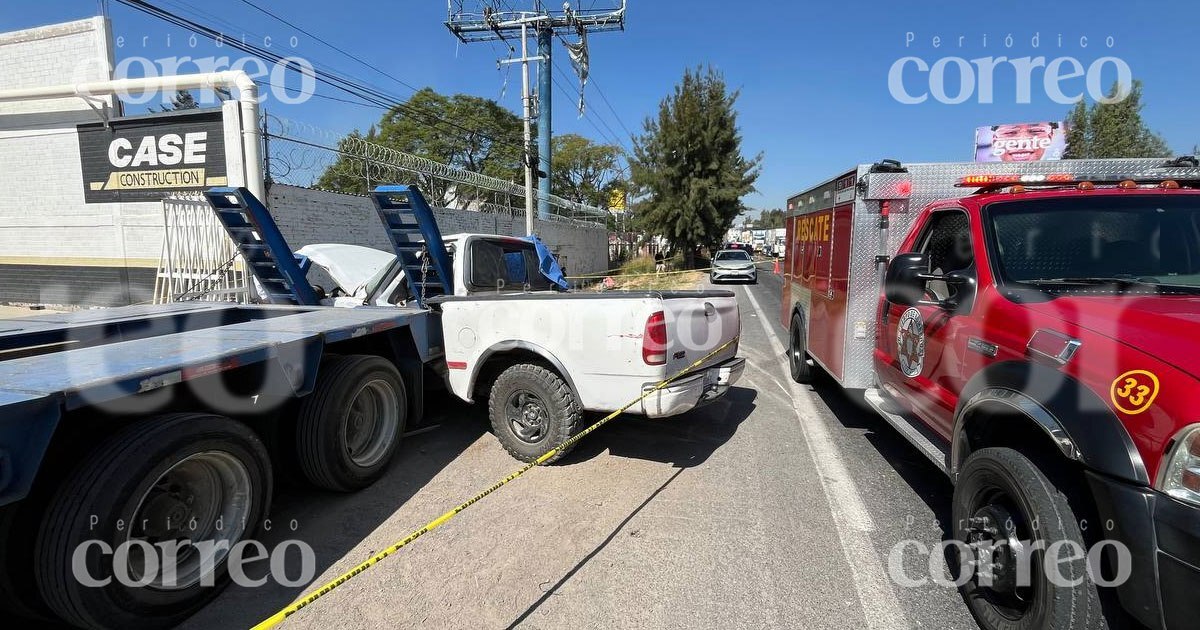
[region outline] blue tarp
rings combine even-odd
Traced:
[[[539,238],[534,235],[530,235],[527,237],[534,245],[539,258],[539,271],[544,277],[561,290],[569,290],[569,284],[555,257],[544,243]]]

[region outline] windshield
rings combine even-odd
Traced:
[[[1134,287],[1156,289],[1160,287],[1200,287],[1200,198],[1189,196],[1098,196],[997,203],[988,207],[998,257],[997,272],[1003,280],[1042,288],[1095,290],[1099,284],[1122,290]]]
[[[715,258],[716,261],[750,261],[751,259],[750,255],[744,251],[721,251],[723,252],[718,252]]]

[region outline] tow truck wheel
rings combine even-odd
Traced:
[[[306,479],[317,487],[340,492],[350,492],[369,486],[382,476],[399,445],[407,423],[407,391],[401,375],[390,361],[377,356],[351,355],[327,358],[322,364],[315,390],[301,401],[297,422],[297,451],[301,469]]]
[[[971,549],[970,555],[951,562],[952,570],[968,571],[970,577],[959,589],[976,621],[986,630],[1031,630],[1043,628],[1088,629],[1105,627],[1098,590],[1087,570],[1086,545],[1077,518],[1065,495],[1035,463],[1018,451],[1006,448],[984,448],[972,454],[962,468],[953,494],[954,538]],[[1057,567],[1058,576],[1047,572],[1046,566]]]
[[[165,628],[178,624],[214,598],[229,581],[228,562],[231,548],[251,536],[267,511],[272,491],[272,468],[264,445],[249,427],[225,417],[194,413],[165,415],[133,423],[102,443],[66,478],[48,506],[35,546],[34,578],[47,605],[66,622],[84,628]]]
[[[793,315],[790,327],[790,341],[788,351],[788,359],[792,379],[798,383],[807,383],[812,381],[812,367],[808,364],[805,332],[802,321],[798,315]]]
[[[495,381],[489,399],[489,416],[496,437],[510,454],[521,461],[532,462],[551,450],[559,447],[570,438],[581,417],[579,406],[569,386],[554,372],[540,365],[528,364],[517,364],[506,369]],[[545,463],[555,462],[567,453],[566,449],[557,453]]]

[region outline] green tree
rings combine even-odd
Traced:
[[[1081,99],[1072,109],[1067,119],[1066,146],[1063,156],[1064,159],[1081,159],[1089,155],[1091,151],[1090,142],[1090,111],[1086,103]]]
[[[755,229],[771,229],[784,227],[784,213],[782,209],[772,209],[768,210],[764,210],[760,213],[759,217],[754,223]]]
[[[570,134],[553,137],[553,144],[551,183],[555,194],[570,200],[599,207],[609,207],[611,193],[625,187],[626,183],[621,177],[619,161],[622,155],[622,148],[612,145],[598,144],[582,136]]]
[[[743,157],[735,107],[738,91],[729,91],[721,74],[711,68],[687,70],[672,94],[662,101],[656,118],[649,118],[644,122],[642,135],[634,139],[634,155],[630,165],[633,184],[644,198],[639,205],[639,224],[647,231],[665,236],[676,250],[683,252],[686,266],[694,266],[694,253],[698,246],[718,247],[727,229],[744,209],[741,197],[753,192],[762,155],[749,159]]]
[[[1090,107],[1081,102],[1074,107],[1068,117],[1067,149],[1063,157],[1072,158],[1111,158],[1166,157],[1171,155],[1170,149],[1163,137],[1148,128],[1142,118],[1142,83],[1136,80],[1127,88],[1128,96],[1119,99],[1123,87],[1115,83],[1104,102],[1095,103]]]
[[[519,117],[492,100],[464,94],[445,96],[425,87],[415,93],[404,105],[391,108],[365,136],[356,130],[341,142],[339,147],[345,151],[360,140],[365,140],[385,149],[393,149],[473,172],[511,181],[521,179],[522,125]],[[394,171],[374,165],[375,179],[370,178],[363,159],[342,154],[318,179],[318,186],[349,192],[364,193],[368,187],[380,183],[379,177],[395,177]],[[440,204],[463,205],[487,198],[484,193],[434,177],[411,175],[432,202]],[[386,162],[386,154],[377,156],[380,162]]]

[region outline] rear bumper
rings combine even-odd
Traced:
[[[1123,543],[1130,551],[1132,571],[1129,579],[1117,589],[1122,606],[1132,615],[1148,627],[1170,630],[1195,627],[1196,619],[1200,618],[1200,566],[1200,508],[1183,503],[1149,489],[1135,486],[1090,473],[1089,482],[1096,500],[1102,523],[1113,525],[1106,533],[1107,538]]]
[[[732,385],[739,380],[745,368],[745,358],[734,358],[697,372],[674,382],[668,386],[652,393],[641,401],[641,410],[644,415],[653,418],[667,417],[684,413],[724,395]],[[654,389],[656,383],[643,384],[643,392]]]

